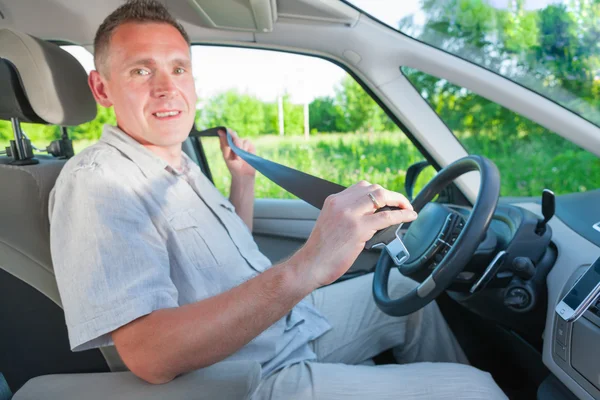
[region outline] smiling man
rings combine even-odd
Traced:
[[[109,16],[99,28],[95,42],[96,70],[89,75],[89,84],[98,104],[115,109],[118,126],[106,126],[100,141],[70,160],[62,171],[50,198],[52,256],[73,351],[114,345],[124,362],[138,377],[155,384],[165,383],[184,373],[227,359],[254,360],[262,365],[262,379],[253,397],[257,399],[294,398],[389,398],[482,399],[505,398],[489,374],[465,365],[466,359],[435,304],[431,304],[409,317],[395,318],[382,314],[371,299],[372,274],[328,286],[346,272],[376,230],[417,218],[405,196],[366,182],[358,183],[327,200],[305,245],[287,260],[273,267],[255,244],[251,235],[255,171],[232,152],[221,135],[222,154],[232,175],[231,199],[224,198],[180,148],[194,123],[196,99],[187,34],[158,1],[128,1]],[[392,347],[399,365],[377,367],[357,365]],[[390,278],[390,292],[396,297],[411,291],[416,283],[395,273]],[[375,213],[377,204],[399,206],[403,210]],[[239,146],[253,153],[252,143],[235,138]]]

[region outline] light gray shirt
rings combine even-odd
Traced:
[[[199,301],[226,291],[270,268],[271,263],[258,249],[247,226],[236,213],[233,205],[217,190],[196,165],[184,154],[184,171],[178,172],[118,128],[106,125],[100,140],[67,162],[50,195],[51,249],[54,268],[65,313],[72,351],[112,345],[111,332],[133,320],[159,309],[175,307]],[[260,361],[265,376],[278,369],[295,362],[316,358],[308,343],[330,329],[328,322],[308,301],[303,300],[286,315],[229,358]]]

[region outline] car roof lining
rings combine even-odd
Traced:
[[[254,41],[254,32],[269,32],[275,29],[278,20],[287,21],[308,21],[351,26],[358,20],[360,13],[348,5],[336,0],[221,0],[217,2],[210,0],[163,0],[163,2],[185,27],[192,41],[197,42],[212,38],[223,41],[233,40]],[[21,0],[17,2],[0,3],[0,13],[5,17],[0,19],[0,27],[16,29],[47,40],[75,43],[88,47],[92,44],[96,30],[106,16],[123,3],[119,0],[90,1],[48,0],[41,2],[34,0]]]

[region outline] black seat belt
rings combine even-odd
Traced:
[[[192,133],[195,136],[218,136],[218,130],[227,131],[227,140],[232,151],[269,179],[284,189],[317,208],[321,210],[327,197],[340,192],[346,187],[305,173],[260,157],[241,149],[234,144],[229,130],[222,126]],[[391,226],[376,233],[365,245],[365,249],[385,247],[396,264],[400,265],[410,257],[398,234],[399,226]],[[382,207],[381,211],[399,208],[396,207]]]
[[[227,132],[228,143],[232,150],[249,164],[266,177],[289,192],[317,208],[322,209],[325,199],[330,195],[343,191],[345,187],[274,162],[267,160],[245,151],[236,146],[231,139],[231,136],[225,127],[216,127],[197,133],[201,136],[218,136],[218,131],[222,130]]]

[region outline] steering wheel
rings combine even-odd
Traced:
[[[483,156],[468,156],[454,162],[443,169],[425,186],[412,203],[419,216],[410,226],[402,239],[410,254],[410,258],[398,268],[404,276],[430,269],[431,273],[417,288],[397,299],[390,299],[388,292],[388,282],[391,269],[396,266],[387,251],[383,250],[376,266],[373,282],[373,294],[375,302],[384,313],[394,316],[404,316],[421,309],[441,294],[464,268],[485,236],[498,202],[500,190],[500,174],[494,163]],[[480,187],[475,204],[467,220],[462,215],[443,204],[430,202],[440,191],[457,178],[470,171],[480,171]]]

